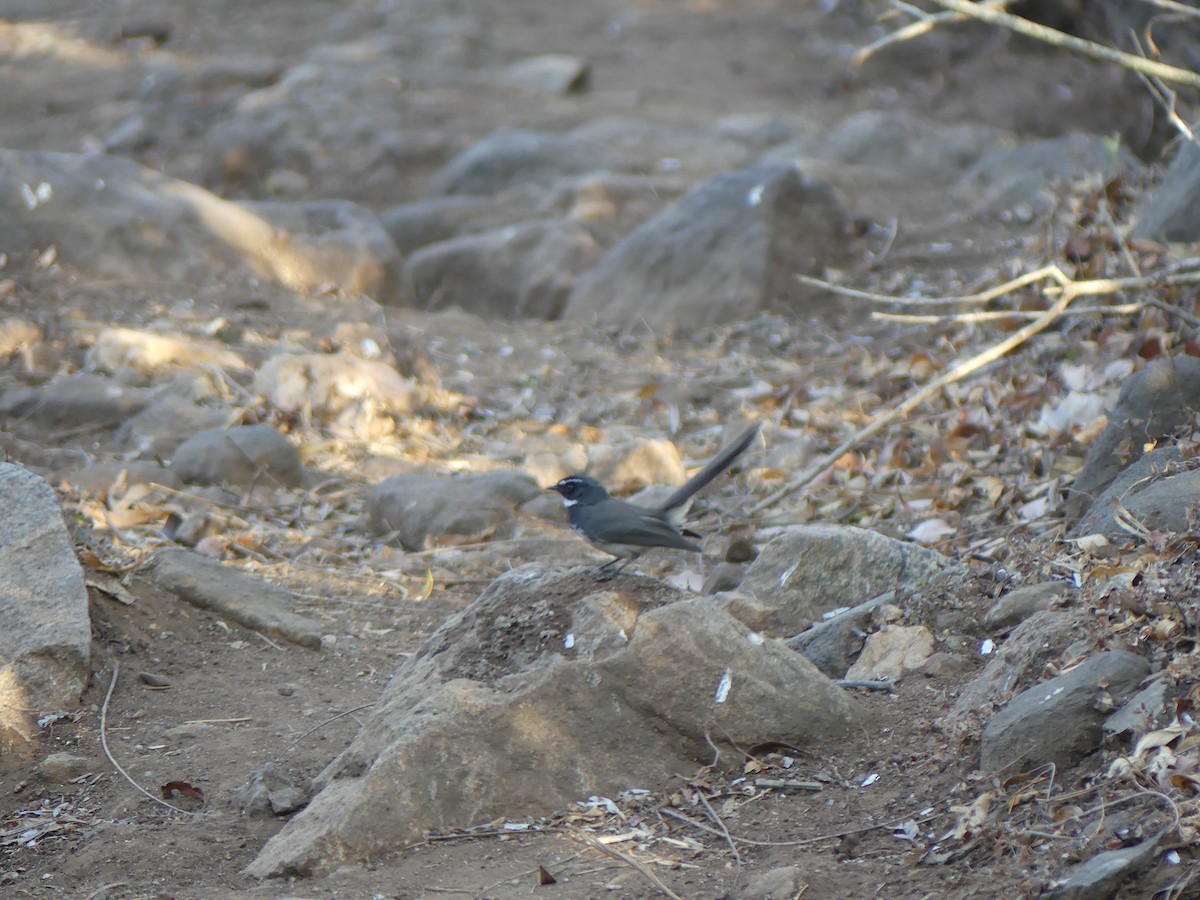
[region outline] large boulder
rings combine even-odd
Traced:
[[[798,300],[803,294],[794,275],[819,273],[834,254],[843,234],[846,217],[829,184],[805,177],[793,163],[780,161],[724,173],[698,186],[627,235],[597,266],[583,275],[576,284],[563,318],[624,328],[643,319],[650,327],[671,329],[714,325],[745,318],[780,300]]]
[[[392,679],[355,741],[318,777],[315,800],[266,845],[247,871],[258,877],[327,872],[349,860],[371,858],[434,831],[500,817],[548,814],[588,795],[662,786],[671,776],[713,762],[713,741],[728,751],[726,763],[741,761],[735,749],[772,741],[804,746],[845,734],[859,718],[850,698],[803,658],[779,642],[754,634],[705,598],[689,596],[649,579],[623,579],[620,585],[598,584],[591,573],[576,570],[568,574],[533,563],[502,575],[472,604],[440,628]]]

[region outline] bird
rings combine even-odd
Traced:
[[[759,434],[760,425],[756,423],[747,429],[659,506],[645,507],[612,497],[601,483],[589,476],[581,474],[568,475],[546,490],[560,493],[572,529],[594,547],[615,557],[599,567],[598,574],[603,574],[619,561],[624,561],[607,576],[614,577],[646,551],[658,547],[701,552],[701,547],[691,539],[699,539],[701,535],[681,527],[688,503],[694,495],[725,470],[746,450]]]

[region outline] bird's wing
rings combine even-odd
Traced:
[[[632,504],[623,504],[629,515],[620,517],[620,523],[607,526],[592,527],[593,535],[599,542],[611,544],[650,547],[666,547],[696,551],[702,550],[698,545],[686,539],[679,531],[653,511],[643,509]]]

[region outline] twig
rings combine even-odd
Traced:
[[[284,752],[288,752],[307,736],[335,721],[343,717],[352,715],[357,712],[370,708],[376,704],[372,703],[356,707],[339,714],[335,715],[304,732],[287,747]]]
[[[107,738],[107,713],[119,673],[119,660],[114,660],[113,674],[101,709],[100,726],[100,735],[102,748],[109,761],[124,778],[138,791],[154,802],[175,812],[187,815],[194,815],[194,813],[174,806],[148,792],[137,783],[114,758],[109,748]]]
[[[1041,312],[1029,311],[1009,311],[995,310],[937,315],[931,314],[923,315],[899,313],[872,312],[872,320],[935,324],[948,323],[960,323],[967,324],[1018,319],[1032,320],[1040,316]],[[1072,309],[1064,311],[1064,316],[1084,316],[1099,313],[1117,315],[1132,315],[1144,309],[1144,303],[1131,303],[1108,306],[1092,306]]]
[[[744,864],[741,855],[737,848],[733,839],[724,823],[714,810],[702,791],[698,791],[697,795],[708,814],[716,824],[720,831],[721,836],[723,837],[733,853],[739,867]]]
[[[1026,36],[1135,71],[1192,87],[1200,87],[1200,75],[1185,69],[1150,60],[1090,41],[1069,35],[1057,30],[970,0],[932,0],[938,5],[981,21],[1009,29]]]
[[[853,65],[860,66],[871,56],[885,47],[922,36],[941,24],[949,24],[966,20],[969,16],[955,12],[946,12],[930,14],[909,7],[913,15],[919,15],[918,20],[887,35],[858,50],[852,59]],[[1002,10],[1011,0],[985,0],[984,5]]]
[[[848,689],[861,688],[874,691],[884,691],[893,692],[898,679],[892,679],[882,680],[838,679],[833,682],[837,686]]]
[[[673,891],[645,864],[629,855],[603,844],[591,835],[583,832],[577,832],[582,839],[591,846],[609,856],[632,867],[642,874],[664,893],[673,900],[684,900]]]

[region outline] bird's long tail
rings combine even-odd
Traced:
[[[734,441],[720,452],[699,472],[690,479],[673,494],[660,509],[664,512],[669,512],[683,506],[695,494],[730,466],[736,458],[746,450],[759,434],[760,424],[756,423],[747,429]]]

